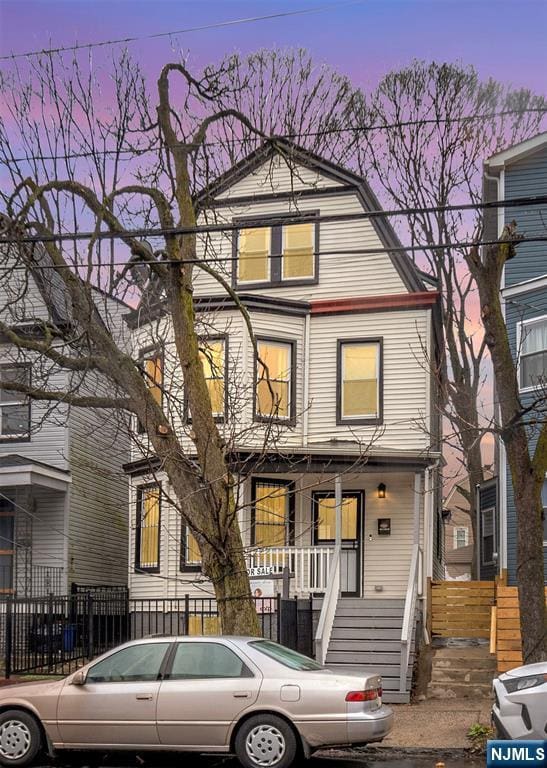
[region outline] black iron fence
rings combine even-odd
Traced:
[[[88,661],[121,643],[151,635],[216,635],[221,631],[216,602],[213,598],[185,596],[181,598],[151,599],[135,600],[128,597],[127,590],[110,591],[95,589],[86,591],[73,590],[71,595],[58,597],[54,595],[39,599],[4,598],[0,602],[0,643],[3,647],[5,678],[17,674],[67,675]],[[312,613],[310,600],[285,600],[278,597],[254,598],[263,637],[279,641],[308,655],[312,654]]]

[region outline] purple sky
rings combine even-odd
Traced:
[[[349,7],[341,0],[334,8],[312,14],[239,25],[222,29],[193,32],[177,37],[178,45],[190,50],[192,64],[200,65],[217,60],[223,54],[234,51],[248,52],[261,47],[284,46],[307,47],[318,61],[325,62],[350,76],[356,85],[373,85],[382,73],[407,63],[414,57],[475,64],[480,74],[545,93],[547,65],[547,0],[366,0]],[[238,18],[324,5],[328,0],[141,0],[0,0],[0,47],[2,55],[55,45],[64,45],[165,31]],[[163,63],[170,58],[170,41],[166,39],[133,43],[129,50],[139,54],[149,74],[155,76]],[[110,48],[99,48],[93,53],[97,61],[106,55]]]

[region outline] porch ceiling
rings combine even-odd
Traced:
[[[17,454],[11,454],[0,457],[0,488],[27,486],[36,486],[61,491],[67,491],[71,481],[70,472],[52,466]]]

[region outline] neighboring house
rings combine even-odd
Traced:
[[[455,579],[462,580],[471,579],[474,546],[472,525],[469,512],[469,503],[462,491],[462,485],[456,482],[443,503],[444,516],[444,541],[445,575],[447,579]],[[465,490],[468,483],[463,486]]]
[[[514,359],[518,362],[518,382],[524,405],[531,405],[539,388],[544,396],[547,377],[547,250],[545,242],[523,242],[516,247],[516,255],[505,264],[501,292],[509,339]],[[491,157],[485,163],[485,196],[487,200],[499,200],[547,194],[547,132],[529,139]],[[516,584],[516,515],[510,474],[502,441],[498,445],[499,481],[499,532],[494,530],[494,539],[499,538],[499,555],[498,570],[507,572],[509,584]],[[544,234],[547,217],[547,205],[533,204],[529,206],[500,208],[496,218],[493,214],[488,221],[487,238],[501,235],[504,225],[515,219],[520,232],[531,237],[535,234]],[[545,579],[547,584],[547,521],[544,509],[544,557]],[[533,452],[537,440],[538,430],[530,429],[530,447]],[[547,507],[547,481],[543,493],[545,507]]]
[[[129,434],[118,431],[112,413],[47,404],[2,389],[2,381],[17,381],[65,392],[70,386],[70,374],[29,354],[20,352],[0,334],[0,595],[13,594],[23,598],[68,593],[72,583],[99,585],[125,584],[127,580],[127,482],[121,469],[128,456]],[[0,315],[3,321],[29,337],[39,333],[39,322],[45,320],[57,325],[71,322],[69,303],[64,295],[62,282],[50,267],[44,254],[31,275],[4,249],[0,254]],[[110,313],[121,319],[125,306],[97,292],[97,305],[107,307]]]
[[[335,487],[339,485],[342,500],[340,586],[334,624],[323,638],[322,652],[328,663],[383,665],[385,687],[392,699],[409,700],[409,676],[399,681],[401,650],[401,635],[405,605],[411,617],[419,595],[425,600],[427,576],[441,576],[442,527],[436,470],[439,459],[439,423],[434,380],[426,361],[435,359],[438,349],[438,293],[432,278],[420,272],[404,252],[387,219],[362,215],[380,208],[365,180],[287,142],[268,142],[202,193],[200,222],[237,223],[238,231],[210,235],[205,254],[236,290],[251,319],[261,358],[267,363],[279,406],[272,419],[272,395],[256,360],[241,312],[219,283],[196,268],[195,303],[203,333],[203,359],[214,409],[230,446],[239,480],[240,520],[249,566],[290,566],[292,595],[328,595],[335,542]],[[199,549],[169,501],[170,485],[144,443],[127,468],[132,482],[130,595],[134,598],[212,595],[210,586],[202,581]],[[151,290],[127,320],[134,329],[135,354],[140,356],[182,435],[192,430],[188,414],[176,404],[183,402],[183,382],[171,363],[172,335],[162,302]],[[350,215],[351,221],[321,220],[328,215]],[[274,426],[272,438],[263,449],[265,429]],[[282,224],[289,213],[302,221]],[[259,219],[263,227],[248,228]]]
[[[464,580],[471,579],[474,563],[477,580],[492,580],[496,574],[497,546],[495,530],[497,478],[492,477],[491,469],[487,467],[484,471],[485,479],[479,488],[474,488],[478,509],[475,524],[480,545],[477,552],[473,536],[473,527],[469,512],[469,504],[464,493],[469,488],[467,479],[461,483],[455,483],[443,504],[445,533],[445,575],[447,579],[457,579]]]

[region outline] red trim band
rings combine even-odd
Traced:
[[[347,298],[310,301],[311,315],[326,314],[337,314],[355,312],[366,312],[384,310],[400,310],[431,307],[436,304],[440,295],[438,291],[424,291],[415,293],[383,295],[354,298]]]

